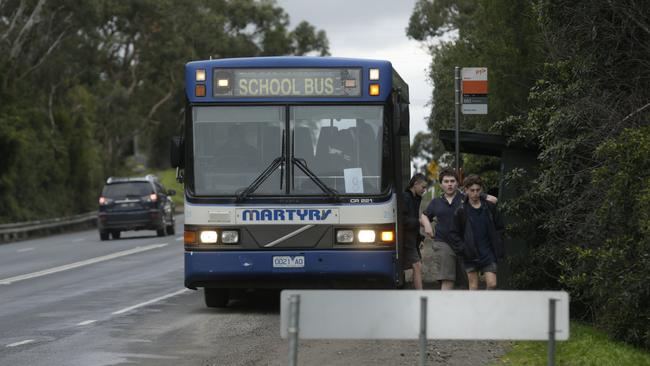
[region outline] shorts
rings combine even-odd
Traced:
[[[464,267],[466,272],[479,272],[483,273],[488,272],[497,273],[497,263],[493,262],[480,268],[477,263],[464,263]]]
[[[433,241],[434,261],[434,265],[435,279],[439,281],[445,280],[450,281],[456,281],[456,269],[457,257],[455,253],[447,243],[440,241]]]
[[[419,246],[414,248],[412,247],[406,247],[404,248],[404,252],[403,269],[411,269],[413,264],[417,262],[421,262],[422,258]]]

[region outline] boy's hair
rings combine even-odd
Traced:
[[[475,184],[481,186],[479,187],[484,187],[482,179],[479,176],[475,174],[471,174],[466,177],[463,182],[463,186],[464,188],[468,188]]]
[[[421,181],[428,183],[428,181],[426,177],[422,174],[421,173],[417,173],[410,179],[408,187],[409,189],[413,187],[416,184]]]
[[[445,168],[444,168],[440,171],[438,179],[439,179],[439,182],[442,182],[443,178],[447,176],[449,177],[453,177],[457,182],[458,180],[458,178],[456,173],[454,169],[447,167]]]

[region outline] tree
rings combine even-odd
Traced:
[[[431,151],[436,159],[445,152],[437,137],[439,129],[454,128],[454,67],[485,66],[489,71],[489,114],[485,116],[464,116],[460,128],[465,130],[490,131],[495,122],[526,110],[528,90],[534,85],[542,60],[539,31],[530,2],[517,0],[490,1],[486,0],[441,1],[419,0],[410,19],[407,36],[428,44],[432,57],[430,76],[434,86],[431,104],[432,110],[428,123],[433,139]],[[456,39],[433,44],[437,37]]]
[[[527,232],[532,251],[529,257],[518,264],[529,271],[519,278],[521,286],[562,286],[571,290],[578,312],[619,338],[646,348],[650,347],[650,329],[647,322],[637,320],[648,318],[647,307],[650,292],[643,278],[648,265],[647,250],[647,193],[650,189],[649,172],[646,147],[650,136],[650,94],[646,86],[650,80],[650,19],[640,14],[650,14],[650,6],[647,2],[629,1],[615,2],[603,1],[546,1],[536,4],[549,60],[540,79],[530,93],[531,108],[525,115],[503,121],[498,127],[514,141],[535,142],[539,147],[540,174],[537,180],[517,182],[524,189],[519,199],[512,203],[511,214],[524,218],[519,229]],[[633,318],[621,314],[636,314]]]
[[[289,26],[289,16],[272,1],[234,0],[199,1],[141,0],[127,2],[115,0],[88,1],[0,0],[0,164],[0,222],[25,220],[71,214],[94,209],[102,182],[109,175],[127,173],[125,158],[134,152],[134,136],[139,136],[139,145],[155,166],[166,166],[169,137],[178,133],[180,115],[184,106],[183,85],[185,62],[212,57],[235,57],[298,54],[329,54],[326,34],[303,21],[292,31]]]

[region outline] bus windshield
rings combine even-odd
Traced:
[[[266,176],[262,184],[248,195],[311,195],[325,195],[323,187],[319,187],[317,180],[339,194],[377,194],[381,192],[381,170],[383,115],[383,106],[293,106],[289,107],[289,131],[286,131],[286,108],[282,106],[213,106],[193,108],[195,193],[200,196],[221,195],[236,195],[245,190],[279,157],[285,157],[285,163]],[[287,166],[290,171],[291,182],[288,186],[285,180]],[[288,150],[288,155],[283,153],[283,146]]]

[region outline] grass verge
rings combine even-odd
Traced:
[[[644,351],[623,343],[611,340],[607,334],[583,323],[571,322],[569,341],[556,342],[556,365],[582,366],[591,365],[597,366],[642,365],[650,365],[650,353]],[[514,342],[511,350],[501,357],[499,361],[490,365],[547,365],[547,342],[535,341],[528,342]]]

